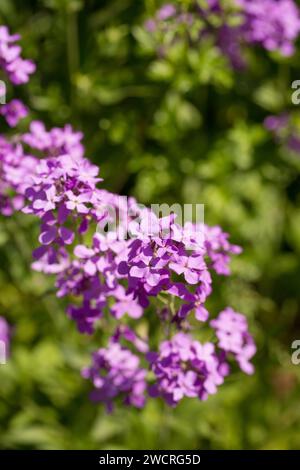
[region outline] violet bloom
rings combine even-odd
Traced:
[[[284,129],[288,126],[289,122],[289,116],[286,112],[281,114],[276,116],[277,115],[271,115],[266,117],[264,121],[264,124],[265,128],[272,132],[276,134],[283,129]]]
[[[34,202],[32,207],[36,210],[41,210],[45,213],[51,210],[57,209],[56,208],[56,203],[61,199],[57,196],[57,192],[56,189],[54,185],[51,185],[41,193],[41,199],[37,198]]]
[[[174,16],[176,13],[176,9],[174,5],[172,4],[165,4],[159,9],[156,16],[157,16],[157,19],[163,21],[169,18]]]
[[[232,308],[228,307],[221,312],[218,317],[210,322],[210,325],[215,329],[219,348],[228,353],[232,353],[234,356],[240,367],[245,373],[250,374],[254,373],[254,366],[249,362],[256,352],[256,348],[252,337],[248,331],[248,322],[244,315],[235,312]]]
[[[0,141],[0,212],[2,215],[9,216],[16,210],[21,210],[24,204],[26,188],[30,183],[32,176],[34,175],[37,164],[37,160],[35,157],[24,154],[23,147],[19,144],[11,143],[1,136]]]
[[[0,43],[1,41],[4,45],[5,43],[7,44],[15,42],[19,40],[20,39],[20,35],[18,34],[11,35],[7,26],[3,25],[1,25],[0,28]]]
[[[107,348],[102,348],[93,354],[93,361],[92,366],[83,370],[82,373],[83,377],[92,381],[95,388],[91,394],[91,400],[98,402],[104,402],[108,411],[112,411],[113,407],[113,402],[120,397],[125,405],[131,405],[139,408],[143,407],[145,403],[146,377],[146,370],[140,367],[140,359],[130,351],[113,342],[109,344]]]
[[[5,361],[9,353],[10,339],[10,330],[9,326],[7,322],[4,318],[0,316],[0,364]]]
[[[207,271],[207,267],[205,262],[202,256],[196,256],[198,255],[194,256],[186,257],[188,256],[182,256],[174,257],[174,261],[171,261],[169,264],[170,269],[177,273],[179,275],[183,275],[186,282],[191,285],[198,284],[201,282],[203,274]]]
[[[12,101],[0,107],[0,114],[4,116],[6,120],[10,127],[15,127],[21,119],[22,119],[27,116],[28,112],[27,108],[24,105],[21,101],[17,99],[13,99]]]
[[[133,294],[126,294],[125,290],[123,286],[119,285],[115,290],[111,292],[116,301],[114,305],[111,308],[113,315],[118,319],[122,318],[124,314],[128,314],[131,317],[136,319],[141,317],[143,313],[143,308],[139,304],[133,297]]]
[[[88,207],[84,204],[90,202],[90,195],[86,193],[87,194],[81,193],[83,194],[76,195],[71,191],[67,191],[66,195],[67,197],[66,207],[70,210],[76,210],[78,213],[83,214],[87,214],[89,211]]]
[[[35,64],[30,60],[25,60],[19,57],[7,65],[7,70],[9,74],[11,81],[16,85],[20,85],[28,82],[29,78],[30,75],[35,72],[36,68]]]

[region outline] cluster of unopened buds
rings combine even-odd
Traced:
[[[242,46],[247,45],[259,45],[269,51],[277,51],[284,56],[291,56],[294,52],[294,43],[300,33],[300,16],[298,7],[294,0],[229,0],[228,2],[220,0],[196,0],[193,2],[175,1],[164,4],[156,13],[153,18],[146,20],[146,29],[154,35],[158,35],[158,41],[163,38],[160,45],[160,52],[165,48],[169,39],[172,43],[178,39],[179,31],[186,27],[185,36],[193,31],[195,33],[188,39],[198,43],[208,37],[214,40],[215,44],[229,60],[233,66],[239,68],[245,66],[245,60],[242,53]]]
[[[93,382],[92,399],[103,402],[110,411],[116,398],[136,407],[143,407],[147,397],[161,397],[172,407],[184,397],[195,397],[202,400],[215,393],[230,370],[230,363],[236,363],[245,373],[254,372],[250,361],[255,352],[255,346],[245,317],[228,307],[212,320],[205,306],[205,301],[212,293],[212,272],[221,275],[228,275],[231,255],[240,253],[241,249],[228,241],[228,235],[218,227],[209,227],[203,223],[179,225],[173,212],[160,218],[151,210],[139,205],[135,199],[117,195],[99,188],[99,169],[84,157],[81,133],[75,132],[70,125],[48,131],[42,122],[32,120],[27,133],[14,135],[11,139],[1,136],[0,159],[0,211],[3,216],[11,216],[16,210],[36,217],[40,225],[39,245],[33,252],[33,269],[54,276],[58,297],[66,297],[72,300],[67,309],[68,316],[75,321],[80,333],[91,334],[100,327],[108,345],[95,352],[91,366],[83,370],[82,375]],[[0,38],[0,65],[7,73],[7,67],[1,54],[10,38],[7,28],[2,27]],[[202,331],[209,328],[213,339],[207,343],[196,339]]]

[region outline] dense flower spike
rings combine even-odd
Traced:
[[[134,199],[110,193],[98,187],[100,182],[99,169],[83,156],[82,133],[74,131],[70,125],[49,130],[39,121],[32,121],[26,133],[16,135],[10,140],[2,136],[0,140],[0,212],[8,217],[16,210],[35,216],[40,222],[39,246],[34,250],[32,269],[56,276],[57,297],[67,297],[73,300],[67,307],[67,315],[75,321],[80,333],[92,334],[100,324],[104,333],[111,336],[107,348],[101,348],[93,356],[93,364],[83,371],[83,376],[91,380],[95,388],[92,399],[105,403],[108,410],[112,410],[113,404],[120,396],[124,404],[142,407],[145,403],[147,389],[151,396],[161,396],[173,407],[185,396],[203,399],[215,392],[229,371],[230,354],[245,372],[252,372],[250,360],[255,350],[253,341],[247,330],[248,326],[243,316],[227,309],[211,324],[216,330],[216,346],[212,343],[201,344],[185,332],[194,330],[195,335],[210,315],[204,303],[212,293],[212,271],[219,275],[229,275],[230,256],[241,252],[241,248],[228,242],[228,235],[219,227],[209,227],[202,223],[179,223],[174,213],[159,218],[153,211],[138,204]],[[13,44],[19,37],[9,35],[7,27],[0,29],[0,50],[4,58],[0,64],[15,84],[20,84],[33,69],[31,61],[22,61],[23,75],[16,64],[19,59],[20,47]],[[25,109],[16,99],[0,110],[11,126],[16,125],[19,119],[25,115]],[[172,17],[175,12],[169,5],[158,13],[161,20]],[[149,353],[148,336],[158,337],[156,352]],[[229,320],[238,327],[232,331],[232,338],[224,338]],[[149,322],[145,334],[140,336],[139,329]],[[238,316],[239,322],[233,323]]]

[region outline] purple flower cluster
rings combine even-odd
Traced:
[[[83,370],[81,376],[92,381],[95,388],[91,394],[92,401],[100,401],[104,403],[108,411],[112,411],[113,407],[113,400],[117,397],[121,396],[124,404],[133,406],[140,408],[144,406],[145,402],[146,381],[145,380],[147,373],[146,369],[141,368],[139,357],[116,342],[110,342],[107,348],[102,348],[93,354],[93,362],[92,366]]]
[[[58,296],[68,295],[82,301],[68,307],[68,315],[75,320],[81,332],[92,333],[95,322],[103,317],[106,312],[116,319],[121,319],[125,314],[134,319],[140,318],[153,299],[161,295],[171,296],[174,301],[174,309],[171,321],[179,325],[187,317],[188,313],[194,310],[196,318],[200,321],[206,321],[209,315],[203,304],[212,291],[209,267],[222,274],[229,274],[230,253],[240,252],[240,248],[229,243],[226,235],[218,227],[210,228],[204,225],[197,228],[205,235],[205,240],[202,244],[192,238],[195,232],[189,227],[182,227],[176,224],[173,216],[159,219],[147,209],[139,212],[139,221],[127,219],[128,229],[135,234],[135,238],[120,240],[115,232],[109,232],[107,236],[100,233],[94,234],[91,247],[74,242],[76,234],[64,226],[66,219],[54,219],[47,214],[47,220],[51,220],[50,227],[42,223],[42,232],[40,238],[42,246],[35,251],[35,257],[40,259],[33,266],[45,272],[57,272]],[[64,246],[75,243],[72,260],[68,256]],[[139,211],[135,201],[131,201],[131,217]],[[144,231],[150,218],[152,222],[151,227],[155,232]],[[80,218],[86,214],[78,214],[75,210],[71,217]],[[91,207],[90,212],[99,213],[99,208]],[[59,211],[65,215],[64,205]],[[159,231],[167,225],[169,230]],[[106,215],[102,214],[102,220],[106,221]],[[102,198],[108,194],[101,192]],[[82,226],[82,220],[76,224]]]
[[[256,353],[256,348],[252,337],[248,331],[248,324],[246,318],[241,314],[236,312],[231,308],[228,307],[220,313],[218,317],[210,322],[210,325],[215,329],[219,348],[228,353],[232,353],[240,367],[246,374],[252,374],[254,371],[253,365],[249,362]]]
[[[209,0],[205,7],[202,1],[201,8],[197,1],[191,4],[188,12],[185,5],[169,3],[165,4],[158,10],[153,18],[148,20],[145,25],[146,29],[153,34],[158,33],[168,37],[173,41],[178,37],[179,25],[186,24],[188,31],[192,25],[199,23],[199,33],[196,41],[200,41],[209,35],[214,38],[216,44],[229,59],[233,66],[239,68],[245,65],[241,49],[243,45],[257,44],[270,51],[277,50],[284,56],[291,56],[294,52],[294,43],[300,33],[300,15],[298,7],[293,0],[235,0],[227,9],[220,0]],[[213,15],[218,17],[220,21],[217,27],[211,19]],[[239,19],[236,26],[231,25],[230,19]],[[200,19],[205,21],[199,22]]]
[[[271,51],[276,50],[280,51],[283,56],[289,56],[293,54],[294,50],[294,42],[298,37],[300,30],[300,20],[299,9],[293,0],[236,0],[242,9],[245,20],[242,29],[245,41],[249,43],[256,43],[261,45],[266,49]]]
[[[20,120],[26,117],[28,113],[28,111],[23,102],[18,99],[13,99],[8,103],[3,105],[0,109],[0,114],[4,116],[6,120],[10,127],[14,127],[18,124]]]
[[[14,85],[19,85],[27,83],[31,74],[35,71],[35,64],[30,60],[23,59],[21,56],[21,47],[16,42],[20,39],[20,35],[16,34],[12,35],[9,33],[9,29],[5,26],[0,26],[0,67],[5,73],[9,81]],[[21,101],[17,99],[13,99],[12,101],[0,107],[0,112],[5,118],[10,127],[14,127],[18,124],[19,120],[27,116],[28,110]],[[1,97],[5,96],[6,90],[1,90]]]
[[[0,213],[7,216],[11,215],[14,211],[22,208],[24,201],[24,192],[29,180],[33,174],[37,159],[29,154],[27,156],[21,144],[19,136],[17,136],[9,142],[4,136],[0,136]],[[29,75],[34,72],[35,66],[32,61],[22,59],[20,55],[21,51],[21,47],[15,42],[20,39],[20,35],[10,35],[8,28],[5,26],[0,26],[0,67],[5,73],[9,81],[14,85],[19,85],[25,83],[29,80]],[[15,127],[21,119],[27,116],[28,111],[24,104],[18,99],[12,99],[11,101],[0,106],[0,113],[6,120],[10,127]],[[5,97],[6,91],[6,87],[1,86],[1,98]]]
[[[187,334],[180,332],[175,335],[172,339],[161,343],[158,353],[149,353],[147,357],[151,365],[151,369],[154,373],[156,381],[149,389],[150,396],[155,397],[161,396],[171,406],[176,406],[183,397],[194,397],[204,401],[208,396],[217,392],[217,387],[222,384],[224,380],[224,376],[228,374],[228,366],[221,362],[215,351],[214,344],[209,342],[204,344],[194,340]]]
[[[144,406],[147,390],[151,396],[162,396],[171,406],[175,405],[185,396],[203,399],[215,392],[229,370],[230,353],[237,360],[243,370],[250,372],[250,346],[254,344],[247,330],[247,321],[236,322],[231,330],[233,347],[220,341],[219,337],[226,325],[216,320],[218,346],[211,343],[201,344],[184,332],[194,329],[195,333],[210,318],[204,302],[213,292],[211,271],[221,275],[229,275],[230,256],[241,252],[241,248],[228,242],[228,235],[218,227],[190,223],[178,224],[174,213],[160,218],[153,211],[138,204],[135,199],[117,195],[100,188],[99,168],[85,158],[81,132],[74,131],[70,125],[49,130],[39,121],[31,121],[28,132],[15,135],[10,139],[0,136],[0,212],[9,217],[16,209],[37,218],[40,227],[39,244],[33,253],[33,269],[54,276],[58,296],[70,299],[67,309],[68,316],[75,321],[80,332],[91,334],[99,327],[110,337],[107,348],[102,348],[94,354],[92,366],[84,370],[83,375],[94,384],[93,399],[103,402],[110,411],[114,401],[121,397],[126,405]],[[149,353],[149,338],[157,338],[156,347],[157,353]],[[138,333],[145,324],[149,326],[141,338]],[[16,123],[16,117],[11,109],[11,118]],[[169,9],[163,16],[173,14]]]
[[[6,73],[9,79],[14,85],[18,85],[23,84],[28,82],[30,76],[35,70],[35,64],[30,60],[23,59],[20,54],[21,54],[21,48],[16,42],[20,39],[20,35],[18,34],[11,35],[7,26],[0,26],[0,66],[2,70]]]
[[[22,209],[25,198],[24,198],[26,189],[32,180],[38,160],[34,156],[25,154],[22,146],[18,140],[7,140],[4,136],[0,136],[0,214],[7,216],[11,216],[14,211]]]

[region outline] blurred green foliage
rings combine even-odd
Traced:
[[[256,373],[252,378],[238,373],[224,385],[216,396],[203,403],[188,399],[174,410],[167,409],[158,401],[151,401],[143,411],[120,408],[108,416],[101,406],[91,404],[88,399],[89,386],[80,377],[80,368],[89,362],[89,355],[96,345],[91,340],[78,334],[73,324],[65,316],[63,303],[55,298],[52,281],[30,270],[31,251],[36,242],[36,226],[20,215],[13,220],[1,220],[0,245],[0,313],[14,326],[11,356],[8,364],[0,368],[0,448],[121,449],[300,448],[300,366],[291,365],[291,342],[300,337],[299,285],[300,223],[300,158],[275,143],[262,125],[266,115],[296,108],[291,104],[291,81],[297,78],[300,48],[290,60],[256,49],[245,51],[249,67],[243,72],[233,71],[218,49],[207,40],[191,48],[185,40],[176,42],[161,55],[157,50],[157,45],[143,27],[144,20],[152,16],[160,2],[127,0],[0,0],[0,22],[21,33],[24,56],[35,60],[39,69],[28,86],[20,92],[33,110],[33,116],[54,127],[68,122],[84,132],[87,155],[100,166],[106,188],[122,194],[133,194],[143,203],[179,202],[204,203],[206,223],[220,225],[230,232],[233,241],[242,245],[245,252],[233,262],[233,277],[218,284],[208,307],[214,315],[227,304],[246,314],[257,342]]]

